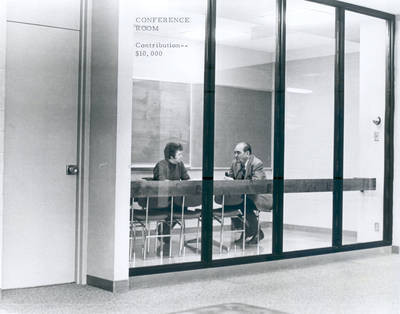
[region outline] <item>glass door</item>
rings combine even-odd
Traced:
[[[284,175],[286,184],[292,180],[291,189],[285,188],[284,201],[283,244],[283,251],[290,251],[326,247],[331,247],[332,231],[332,191],[327,190],[316,192],[310,187],[321,186],[328,180],[333,179],[334,99],[335,39],[335,8],[301,0],[288,0],[286,16],[286,85],[285,108],[285,144]]]

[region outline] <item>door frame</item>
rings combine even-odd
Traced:
[[[76,220],[75,275],[75,280],[77,284],[86,284],[87,270],[87,254],[89,195],[89,171],[90,107],[90,67],[91,45],[91,15],[92,0],[80,0],[80,19],[79,42],[79,61],[78,92],[78,105],[77,156],[77,164],[79,172],[76,178]]]

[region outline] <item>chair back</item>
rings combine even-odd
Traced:
[[[142,208],[146,208],[148,204],[150,210],[151,209],[155,209],[166,208],[170,206],[170,198],[168,197],[160,197],[155,196],[155,197],[148,197],[149,201],[147,205],[147,198],[145,197],[136,198],[134,199]],[[141,179],[148,181],[153,181],[153,177],[144,177]]]
[[[187,207],[193,207],[200,206],[202,203],[202,195],[187,195],[189,196],[185,196],[184,206]],[[182,206],[183,201],[183,197],[181,196],[179,197],[174,197],[174,204],[178,206]]]
[[[242,195],[225,195],[224,198],[224,204],[225,206],[229,206],[240,205],[243,201]],[[222,205],[223,196],[221,195],[215,195],[215,199],[214,197],[216,203]]]
[[[170,206],[170,201],[169,197],[149,197],[149,205],[148,203],[149,209],[155,209],[166,208]],[[147,198],[145,197],[137,198],[135,199],[142,208],[146,208],[147,206]]]

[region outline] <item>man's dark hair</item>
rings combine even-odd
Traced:
[[[183,149],[182,145],[178,143],[170,142],[171,143],[167,143],[164,149],[164,155],[166,160],[170,159],[170,157],[171,157],[175,158],[177,150],[178,151],[183,151]]]
[[[243,147],[243,152],[249,151],[250,154],[252,154],[252,149],[250,144],[246,142],[243,142],[244,146]]]

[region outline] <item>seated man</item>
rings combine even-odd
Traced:
[[[241,142],[235,146],[234,153],[234,159],[228,173],[226,173],[226,179],[241,180],[260,180],[266,178],[264,173],[262,161],[252,154],[252,149],[249,143]],[[246,206],[246,244],[257,244],[258,240],[262,240],[264,238],[264,234],[261,229],[259,233],[259,239],[257,239],[257,230],[258,222],[257,217],[254,212],[255,209],[260,208],[272,209],[272,198],[267,195],[259,194],[257,195],[248,195]],[[232,219],[232,228],[237,229],[242,229],[242,222],[237,219]],[[240,243],[243,239],[243,233],[241,238],[235,242]],[[243,212],[244,201],[240,206]]]
[[[164,159],[158,162],[155,166],[153,170],[153,180],[189,180],[190,178],[184,165],[183,161],[183,149],[182,145],[178,143],[171,142],[165,145],[164,152]],[[170,234],[170,217],[168,217],[166,222],[162,222],[162,234]],[[164,251],[168,252],[170,240],[167,236],[163,238],[164,246]],[[160,254],[160,248],[158,248],[157,253]],[[175,224],[173,221],[172,229]],[[165,210],[171,210],[169,208]]]

